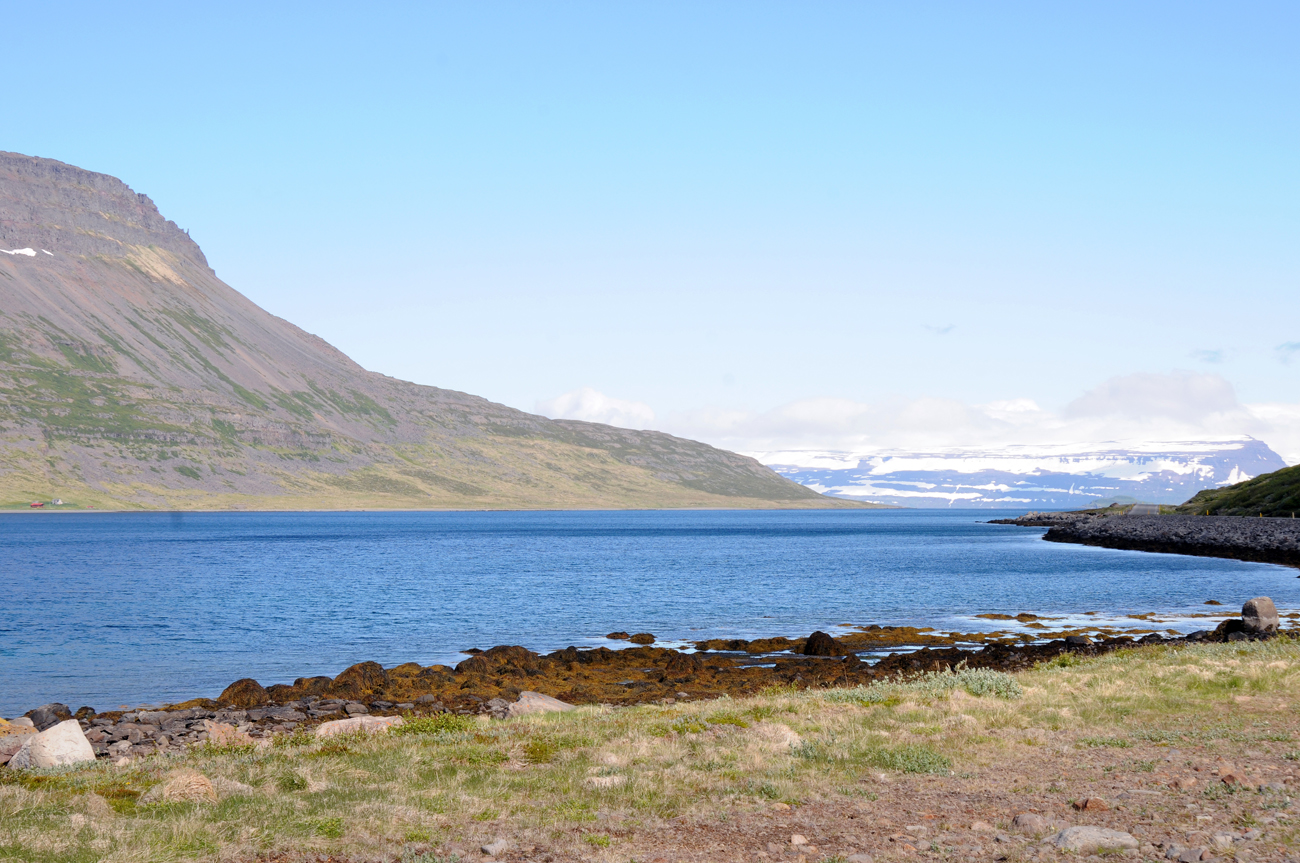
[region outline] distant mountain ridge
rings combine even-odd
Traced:
[[[1032,508],[1061,509],[1084,507],[1103,499],[1128,498],[1153,503],[1181,504],[1203,489],[1226,486],[1287,467],[1284,461],[1262,441],[1244,437],[1213,441],[1104,443],[953,449],[929,452],[885,452],[872,454],[810,451],[750,453],[779,473],[820,492],[852,499],[912,507]]]
[[[218,279],[196,242],[160,214],[151,200],[115,178],[46,159],[0,152],[0,309],[0,506],[54,498],[100,507],[397,508],[572,508],[842,506],[748,458],[667,434],[540,417],[459,392],[408,383],[365,370],[328,343],[265,311]]]

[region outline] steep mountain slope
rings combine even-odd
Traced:
[[[1257,516],[1290,518],[1300,511],[1300,466],[1293,466],[1262,475],[1246,481],[1223,488],[1203,490],[1177,509],[1180,513],[1229,516]]]
[[[263,310],[218,279],[196,244],[149,201],[115,178],[45,159],[0,152],[0,506],[58,497],[76,505],[146,507],[333,508],[787,507],[844,505],[779,476],[756,460],[665,434],[538,417],[462,393],[421,386],[366,371],[326,342]]]

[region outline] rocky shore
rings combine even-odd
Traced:
[[[1242,617],[1222,621],[1216,628],[1176,637],[1155,633],[1096,638],[1075,634],[1040,643],[1013,643],[997,637],[978,647],[952,646],[952,637],[913,628],[871,626],[837,638],[820,631],[801,639],[717,640],[698,643],[693,653],[645,645],[616,650],[568,648],[544,655],[513,645],[479,651],[454,667],[406,663],[387,669],[374,661],[352,665],[334,678],[319,676],[264,687],[252,678],[235,681],[215,699],[199,699],[163,708],[96,713],[90,706],[71,711],[65,704],[46,704],[9,723],[0,720],[0,765],[17,756],[26,736],[76,722],[95,757],[118,761],[183,750],[203,743],[254,745],[337,720],[449,714],[503,718],[516,714],[521,699],[549,697],[565,704],[629,705],[746,696],[773,690],[848,687],[960,668],[1018,671],[1064,654],[1096,655],[1140,644],[1162,644],[1268,638],[1279,632],[1280,620],[1271,600],[1259,598],[1246,603]],[[920,649],[897,650],[869,665],[857,653],[893,644]],[[637,637],[613,632],[610,637],[636,642]]]
[[[1050,528],[1043,538],[1048,541],[1083,544],[1109,548],[1227,558],[1300,567],[1300,520],[1288,518],[1253,518],[1229,516],[1165,515],[1132,515],[1097,511],[1032,513],[1013,519],[993,520],[989,523]]]

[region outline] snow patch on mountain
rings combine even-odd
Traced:
[[[908,506],[956,506],[985,507],[1028,506],[1042,509],[1079,507],[1107,498],[1129,498],[1156,503],[1181,503],[1203,489],[1233,484],[1287,466],[1264,442],[1244,436],[1210,441],[1118,441],[991,448],[944,448],[926,452],[886,451],[867,452],[797,451],[754,452],[748,453],[781,474],[822,493],[854,499]]]

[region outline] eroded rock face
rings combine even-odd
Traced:
[[[1280,625],[1279,615],[1274,602],[1268,597],[1257,597],[1247,601],[1243,606],[1242,613],[1242,621],[1247,632],[1262,634],[1266,633],[1270,634],[1276,633]]]
[[[250,678],[244,678],[233,683],[222,692],[218,699],[221,703],[242,708],[256,707],[267,703],[271,700],[268,692],[257,681]]]

